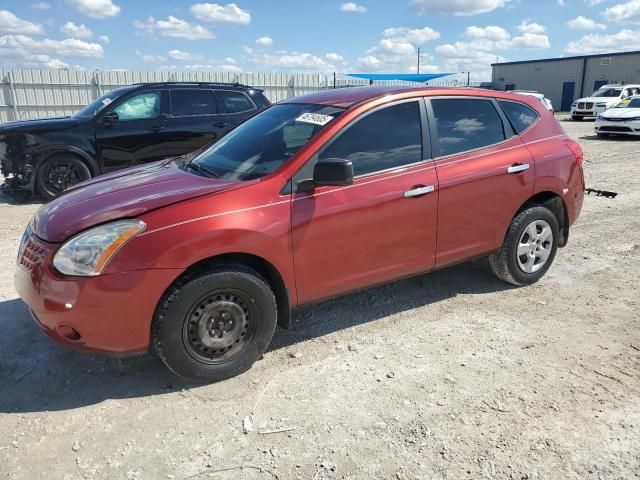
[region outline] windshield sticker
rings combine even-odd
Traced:
[[[327,115],[312,113],[304,113],[295,119],[295,121],[309,123],[323,126],[330,122],[334,117]]]
[[[102,103],[105,105],[103,106],[108,106],[108,105],[113,102],[112,101],[110,98],[106,98],[102,100]]]

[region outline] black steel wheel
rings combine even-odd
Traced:
[[[277,310],[275,297],[267,281],[256,271],[243,265],[225,264],[194,272],[189,272],[175,283],[161,299],[157,308],[152,329],[152,341],[154,350],[169,369],[178,375],[189,380],[200,382],[219,381],[239,374],[249,369],[267,348],[274,333],[277,321]]]
[[[45,160],[38,169],[36,179],[36,183],[37,193],[46,199],[50,200],[58,196],[65,190],[75,185],[91,178],[91,172],[85,162],[77,157],[70,155],[63,154],[61,155],[55,155]]]

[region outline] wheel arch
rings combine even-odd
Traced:
[[[512,217],[512,219],[525,209],[533,205],[537,205],[544,206],[550,210],[557,218],[560,231],[560,238],[558,244],[559,247],[564,247],[568,242],[570,223],[566,204],[560,195],[552,191],[543,191],[535,194],[522,204]]]
[[[41,168],[42,164],[54,156],[62,154],[69,154],[78,157],[87,164],[93,177],[100,175],[101,171],[100,167],[97,161],[84,151],[81,149],[73,146],[61,145],[57,145],[49,148],[44,152],[42,154],[42,159],[38,164],[37,169]]]

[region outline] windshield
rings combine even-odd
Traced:
[[[130,89],[130,87],[121,87],[113,90],[100,97],[73,115],[76,117],[91,118],[100,112],[124,93]]]
[[[592,97],[619,97],[623,89],[619,88],[608,88],[606,89],[602,89],[597,91],[593,93]]]
[[[290,158],[312,138],[325,128],[333,119],[343,113],[344,109],[331,106],[306,104],[280,104],[270,108],[243,123],[183,166],[211,177],[233,180],[250,180],[264,176],[274,171]]]
[[[640,108],[640,98],[632,98],[631,100],[621,102],[614,108]]]

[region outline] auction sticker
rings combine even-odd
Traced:
[[[327,115],[312,113],[304,113],[295,119],[295,121],[309,123],[323,126],[330,122],[334,117]]]
[[[102,103],[106,106],[108,106],[111,102],[112,104],[112,100],[111,99],[107,97],[102,100]]]

